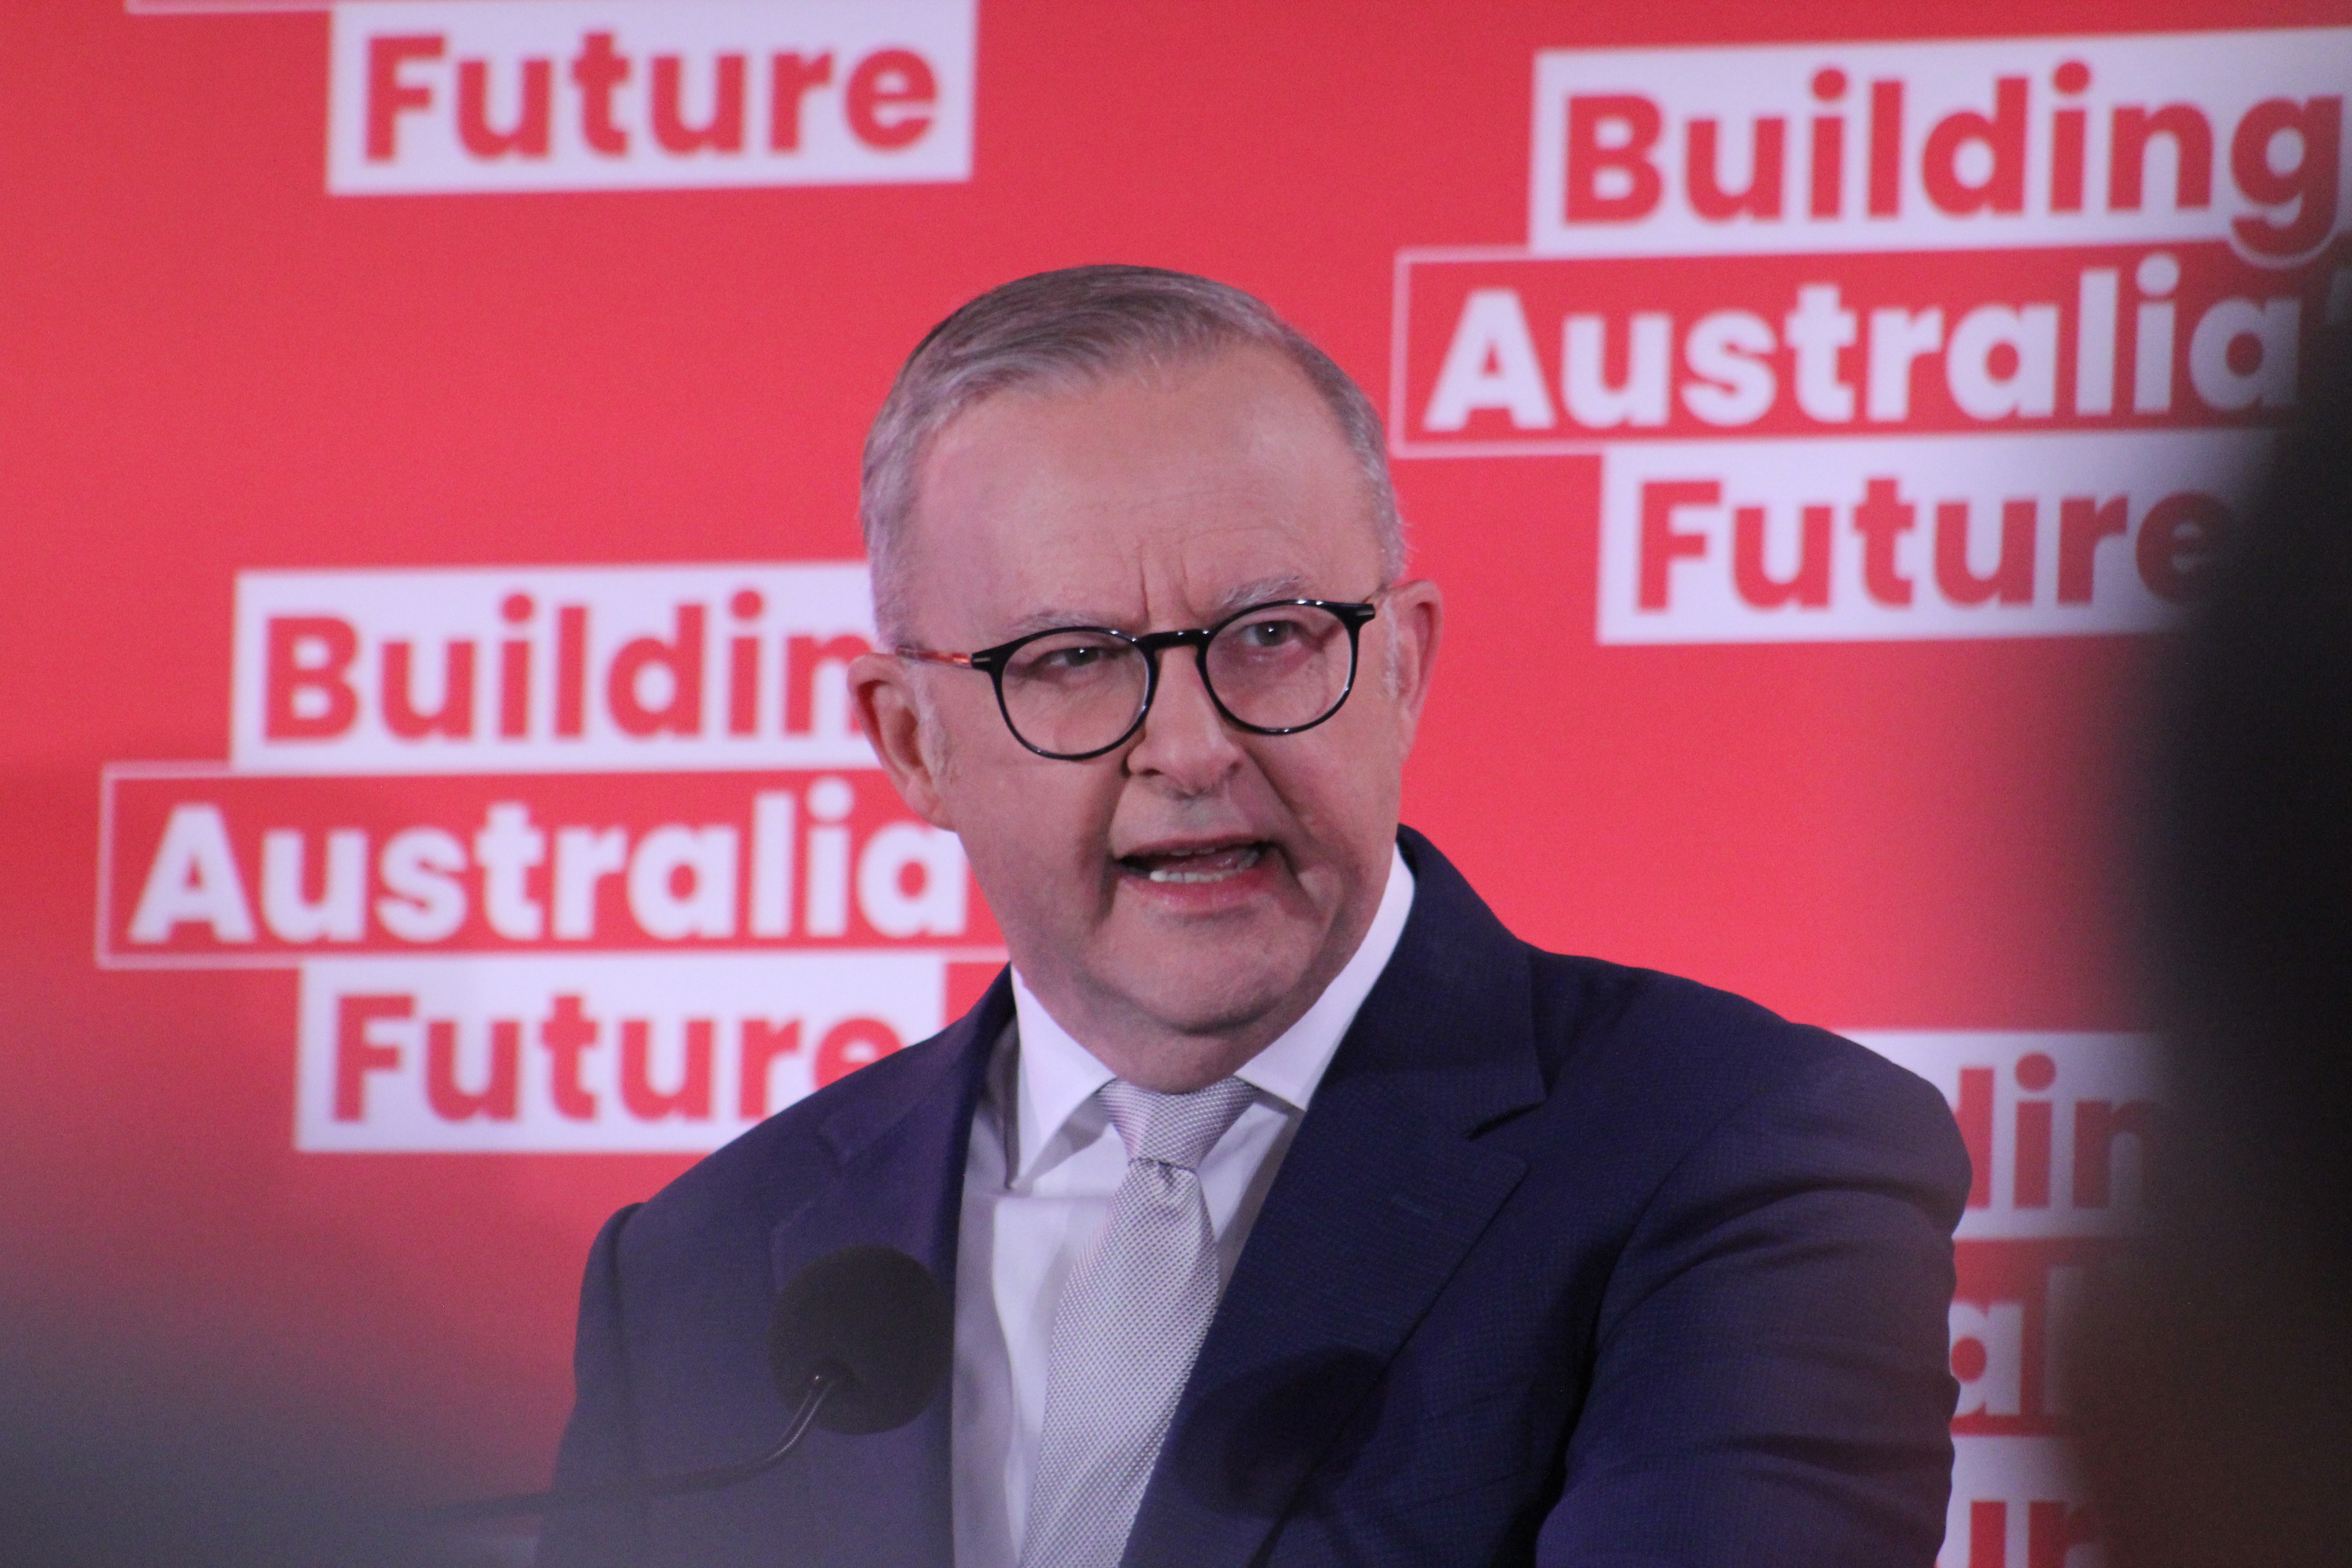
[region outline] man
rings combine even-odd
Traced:
[[[726,1462],[772,1442],[783,1415],[763,1368],[763,1328],[779,1283],[835,1247],[879,1241],[924,1258],[953,1291],[952,1385],[913,1425],[879,1437],[817,1435],[778,1472],[732,1490],[550,1522],[544,1563],[1080,1565],[1930,1563],[1941,1536],[1950,1461],[1945,1317],[1968,1164],[1937,1093],[1855,1046],[1685,981],[1535,951],[1509,935],[1431,844],[1398,825],[1400,783],[1440,639],[1438,589],[1402,578],[1403,549],[1376,415],[1343,372],[1250,297],[1201,279],[1137,268],[1086,268],[1017,280],[965,305],[918,346],[868,439],[862,503],[884,647],[851,677],[866,732],[912,810],[959,835],[1011,949],[1012,968],[963,1020],[782,1113],[605,1227],[588,1264],[578,1348],[579,1400],[558,1468],[565,1483]]]

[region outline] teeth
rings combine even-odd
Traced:
[[[1157,883],[1197,884],[1217,882],[1252,868],[1262,857],[1262,847],[1252,846],[1235,855],[1232,864],[1216,869],[1186,870],[1166,866],[1152,868],[1148,873],[1149,879]],[[1234,852],[1218,850],[1180,852],[1174,858],[1194,858],[1212,854],[1230,854]]]

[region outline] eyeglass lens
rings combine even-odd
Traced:
[[[1345,622],[1328,610],[1284,604],[1255,611],[1222,627],[1207,647],[1202,667],[1210,690],[1230,716],[1244,725],[1261,730],[1287,730],[1312,724],[1328,716],[1346,695],[1352,673],[1353,643]],[[1150,683],[1147,656],[1134,643],[1106,633],[1071,630],[1027,642],[1007,660],[1001,676],[1005,715],[1024,742],[1048,753],[1076,754],[1109,747],[1128,733],[1142,710]]]

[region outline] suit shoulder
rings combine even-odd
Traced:
[[[838,1157],[828,1130],[845,1126],[860,1131],[886,1125],[904,1111],[952,1065],[957,1042],[950,1031],[908,1047],[856,1070],[766,1119],[690,1166],[636,1208],[622,1238],[625,1264],[682,1247],[698,1247],[748,1227],[762,1237],[837,1169]]]
[[[1822,1030],[1794,1023],[1744,996],[1670,973],[1528,947],[1538,1047],[1608,1044],[1611,1047],[1673,1055],[1700,1054],[1724,1063],[1751,1056],[1805,1058],[1813,1052],[1854,1047]]]
[[[1862,1100],[1885,1099],[1911,1110],[1943,1110],[1942,1097],[1931,1086],[1868,1048],[1822,1027],[1793,1022],[1748,998],[1679,976],[1587,957],[1557,954],[1530,947],[1535,1035],[1548,1080],[1567,1070],[1577,1058],[1608,1058],[1623,1066],[1638,1065],[1663,1089],[1681,1085],[1706,1101],[1727,1106],[1781,1089],[1836,1079]]]
[[[1746,997],[1663,973],[1531,950],[1538,1051],[1554,1103],[1573,1099],[1602,1106],[1622,1132],[1675,1161],[1708,1144],[1722,1146],[1749,1169],[1823,1162],[1903,1181],[1949,1231],[1969,1185],[1968,1161],[1945,1097],[1936,1087],[1869,1048],[1823,1028],[1794,1023]]]

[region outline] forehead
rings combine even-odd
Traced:
[[[1335,415],[1287,356],[1253,344],[1168,365],[1145,365],[1074,383],[1001,392],[963,413],[936,436],[922,463],[907,558],[917,611],[946,595],[999,618],[1064,607],[1133,616],[1211,605],[1252,584],[1297,581],[1297,592],[1353,598],[1371,589],[1380,554],[1369,488]]]

